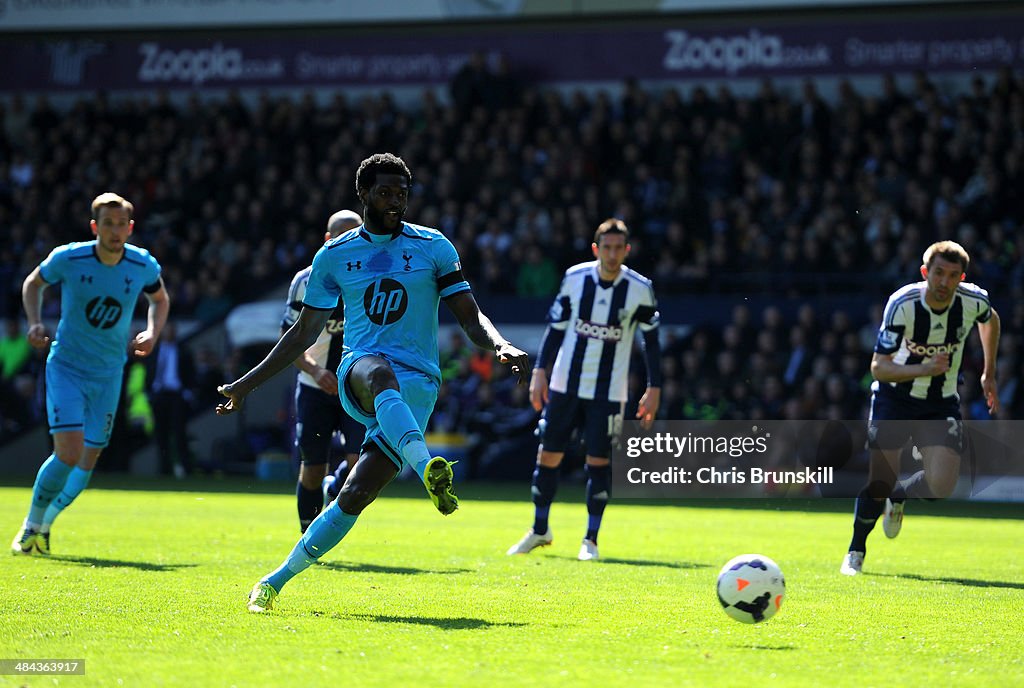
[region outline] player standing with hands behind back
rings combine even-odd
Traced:
[[[630,252],[628,227],[619,219],[608,219],[596,229],[592,251],[596,260],[571,267],[566,272],[556,299],[549,312],[548,323],[530,382],[531,402],[536,410],[544,409],[540,445],[532,485],[535,513],[534,526],[506,554],[525,554],[554,540],[548,525],[548,514],[557,489],[559,468],[574,428],[580,428],[586,448],[588,527],[577,557],[582,561],[598,559],[597,535],[610,494],[610,447],[618,432],[628,391],[628,375],[635,330],[639,327],[643,334],[648,376],[648,387],[640,400],[637,415],[645,429],[652,424],[660,405],[661,357],[658,329],[660,320],[651,281],[622,264]],[[547,375],[549,365],[552,369],[550,388]]]
[[[36,348],[50,347],[45,371],[47,416],[55,450],[38,470],[29,512],[11,547],[14,554],[50,554],[50,526],[59,513],[86,488],[101,451],[107,445],[121,393],[123,372],[129,347],[136,356],[150,355],[167,319],[170,301],[160,276],[161,267],[148,251],[126,243],[134,230],[133,204],[113,193],[104,193],[93,200],[90,226],[96,240],[59,246],[25,278],[21,292],[28,323],[28,341]],[[50,284],[61,283],[61,315],[53,345],[41,318],[42,293]],[[140,292],[149,300],[147,328],[129,341],[132,316]]]
[[[984,367],[980,382],[991,414],[1000,411],[996,380],[996,363],[1001,319],[991,306],[986,290],[964,281],[970,263],[965,248],[952,241],[943,241],[930,245],[923,255],[921,274],[925,281],[910,284],[893,293],[886,304],[871,364],[874,379],[868,427],[868,440],[871,451],[868,485],[857,496],[852,539],[839,571],[846,576],[860,574],[866,551],[866,540],[883,511],[883,532],[891,539],[900,533],[906,497],[930,499],[949,497],[958,480],[962,442],[962,421],[957,384],[967,336],[977,322],[984,355]],[[909,478],[898,483],[900,450],[911,440],[920,451],[924,467]]]

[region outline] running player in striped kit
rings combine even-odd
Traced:
[[[980,382],[991,414],[1000,411],[996,380],[996,362],[1001,320],[990,304],[986,290],[964,281],[969,265],[969,256],[963,247],[953,241],[940,241],[925,250],[921,272],[925,281],[904,286],[890,296],[884,311],[871,365],[874,380],[868,431],[871,459],[868,484],[857,497],[852,539],[840,570],[843,575],[858,575],[862,569],[868,536],[883,513],[883,530],[888,538],[896,538],[901,528],[906,497],[930,499],[949,497],[957,484],[962,446],[962,422],[957,384],[967,336],[977,322],[984,354],[984,367]],[[923,470],[898,483],[900,450],[911,440],[922,456]]]
[[[578,264],[566,271],[559,293],[548,315],[548,325],[532,375],[530,387],[531,402],[536,410],[543,408],[541,443],[532,483],[535,518],[533,526],[506,554],[525,554],[538,547],[550,545],[553,539],[548,523],[549,510],[557,489],[559,468],[573,430],[579,427],[586,449],[588,527],[577,557],[584,561],[598,558],[597,535],[610,493],[610,447],[621,426],[634,334],[638,327],[643,333],[649,384],[640,401],[637,416],[645,427],[650,427],[660,405],[661,354],[658,336],[659,315],[651,281],[622,264],[629,253],[629,230],[623,221],[609,218],[597,228],[592,249],[595,261]],[[550,386],[546,372],[552,368]]]

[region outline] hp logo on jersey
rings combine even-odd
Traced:
[[[363,302],[366,315],[374,323],[378,325],[387,325],[398,321],[405,314],[408,304],[408,298],[406,290],[402,284],[394,280],[385,278],[375,282],[368,287],[364,293]]]
[[[122,309],[120,302],[108,296],[109,297],[97,297],[88,302],[86,306],[85,313],[87,321],[94,327],[101,329],[109,329],[115,325],[121,317]]]

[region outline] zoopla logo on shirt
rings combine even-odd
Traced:
[[[263,60],[245,59],[241,50],[236,48],[226,48],[219,42],[209,48],[173,50],[161,48],[160,43],[144,42],[138,48],[143,60],[138,72],[138,79],[143,82],[163,82],[176,81],[199,85],[211,80],[236,81],[245,78],[251,79],[281,77],[285,71],[283,61],[278,58]]]
[[[670,44],[662,63],[666,69],[676,71],[707,70],[723,70],[731,75],[750,67],[777,67],[783,64],[783,41],[778,35],[764,35],[756,30],[750,30],[746,35],[716,36],[705,38],[692,36],[685,31],[675,30],[665,32],[665,38]]]

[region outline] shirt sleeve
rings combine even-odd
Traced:
[[[554,330],[565,331],[568,326],[572,311],[572,301],[569,293],[568,276],[564,276],[557,295],[548,312],[546,320],[549,326]]]
[[[147,251],[145,253],[145,265],[143,283],[144,284],[143,291],[148,294],[154,293],[159,290],[162,285],[161,280],[161,275],[162,269],[159,263],[153,255]]]
[[[341,293],[341,289],[332,270],[332,259],[328,252],[330,248],[325,245],[315,255],[301,304],[319,310],[330,310],[337,307]]]
[[[634,317],[638,323],[638,328],[644,333],[652,332],[658,328],[660,324],[660,314],[657,308],[657,304],[653,288],[650,284],[644,298],[636,309]]]
[[[290,285],[282,319],[282,329],[290,328],[297,320],[303,306],[303,300],[306,290],[306,271],[304,270],[295,275]]]
[[[446,238],[442,236],[433,243],[434,269],[440,298],[446,298],[471,289],[462,272],[461,263],[458,253],[453,244]]]
[[[905,306],[908,302],[904,299],[898,300],[892,296],[884,308],[882,320],[874,349],[875,353],[888,355],[896,352],[900,348],[906,327]]]
[[[987,290],[977,287],[977,296],[979,297],[978,306],[978,311],[975,320],[979,323],[987,323],[991,318],[992,310]]]
[[[54,249],[39,266],[40,277],[49,284],[54,284],[63,281],[66,268],[68,262],[67,259],[68,250],[67,246],[61,246]]]

